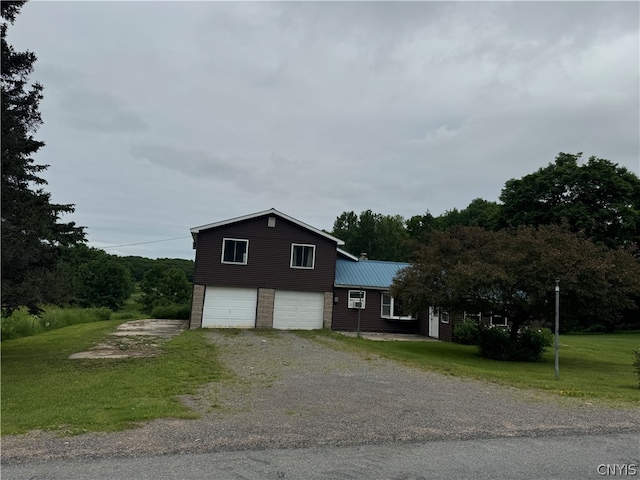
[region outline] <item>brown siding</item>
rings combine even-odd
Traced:
[[[424,336],[429,336],[429,312],[427,311],[419,314],[418,317],[417,333]]]
[[[336,253],[336,243],[279,217],[277,219],[275,228],[268,228],[267,223],[268,215],[199,232],[197,240],[195,283],[208,285],[263,288],[321,292],[332,291],[335,273]],[[221,264],[223,238],[249,239],[247,265]],[[311,244],[316,245],[315,269],[290,269],[291,247],[292,243]]]
[[[464,316],[462,313],[450,313],[449,318],[449,323],[444,323],[440,322],[439,329],[439,339],[443,341],[453,341],[453,330],[455,326],[463,320]]]
[[[381,317],[381,292],[376,290],[366,290],[365,307],[361,312],[360,323],[360,331],[386,332],[403,333],[417,333],[418,325],[418,321],[394,321],[385,319]],[[332,330],[338,330],[353,331],[357,330],[358,316],[358,309],[348,309],[348,293],[349,289],[336,288],[333,295],[338,298],[338,302],[333,304],[333,315]]]

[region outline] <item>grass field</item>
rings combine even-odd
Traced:
[[[64,434],[74,434],[89,431],[110,431],[128,428],[137,422],[160,418],[194,418],[198,415],[180,403],[176,396],[195,392],[203,384],[222,380],[226,375],[216,358],[215,346],[207,343],[201,331],[186,331],[164,345],[165,355],[148,358],[85,360],[69,360],[68,355],[85,349],[104,337],[124,319],[79,324],[26,337],[2,342],[2,379],[1,420],[2,434],[16,434],[35,429],[42,429]],[[561,337],[560,364],[560,381],[555,381],[553,349],[548,350],[542,363],[519,363],[501,362],[479,358],[474,347],[442,342],[377,342],[347,337],[328,331],[296,332],[331,347],[379,355],[425,369],[457,376],[474,378],[518,387],[541,390],[563,397],[580,397],[581,401],[628,407],[640,407],[640,393],[637,376],[633,369],[633,350],[640,347],[640,332],[592,335],[567,335]],[[265,336],[278,334],[271,330],[255,332]]]
[[[122,320],[112,320],[71,326],[31,336],[2,342],[2,372],[1,426],[3,435],[20,433],[35,429],[41,429],[68,434],[72,434],[95,430],[118,430],[128,428],[136,422],[164,417],[193,418],[198,416],[178,401],[176,395],[192,393],[200,386],[220,379],[223,372],[216,361],[215,347],[206,342],[201,332],[188,330],[164,345],[165,355],[150,358],[71,360],[67,358],[71,353],[81,351],[113,330]]]
[[[548,349],[541,363],[503,362],[485,359],[477,356],[476,347],[444,342],[406,342],[402,341],[380,342],[347,337],[334,333],[307,332],[299,334],[321,341],[327,336],[338,339],[343,348],[363,350],[425,369],[452,375],[490,381],[522,388],[538,389],[563,397],[580,397],[586,401],[626,407],[640,406],[640,392],[637,375],[632,365],[634,359],[633,350],[640,348],[640,332],[623,332],[611,334],[567,335],[560,336],[560,380],[555,380],[554,348]]]

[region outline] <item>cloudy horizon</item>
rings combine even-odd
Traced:
[[[43,124],[35,137],[47,143],[35,157],[36,163],[52,165],[43,173],[55,203],[74,203],[77,211],[62,218],[87,227],[89,244],[115,254],[193,259],[189,228],[274,208],[317,228],[329,230],[341,212],[367,210],[404,217],[464,208],[477,197],[496,202],[505,183],[549,165],[560,151],[606,158],[640,175],[640,5],[636,2],[353,2],[230,3],[216,2],[27,2],[8,31],[8,41],[17,51],[31,50],[39,57],[30,80],[44,85]],[[156,241],[129,247],[113,246]]]

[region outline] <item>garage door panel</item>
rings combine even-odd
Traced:
[[[324,297],[323,293],[313,292],[300,292],[277,290],[275,294],[274,306],[273,327],[277,329],[318,329],[323,327],[323,319]]]
[[[207,328],[250,328],[255,327],[257,296],[257,289],[217,287],[207,287],[205,294],[202,327]]]

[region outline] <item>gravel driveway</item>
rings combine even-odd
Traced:
[[[137,429],[114,433],[92,433],[62,438],[39,432],[2,438],[2,463],[12,463],[32,459],[144,455],[252,449],[405,442],[433,440],[623,432],[640,432],[640,412],[636,409],[614,409],[590,405],[578,399],[560,399],[477,381],[465,380],[419,370],[371,355],[348,352],[331,346],[340,342],[324,337],[321,342],[306,339],[290,332],[268,332],[242,331],[236,334],[211,330],[205,333],[219,348],[221,361],[235,374],[236,379],[206,386],[198,395],[182,398],[186,404],[204,415],[198,420],[156,420]]]

